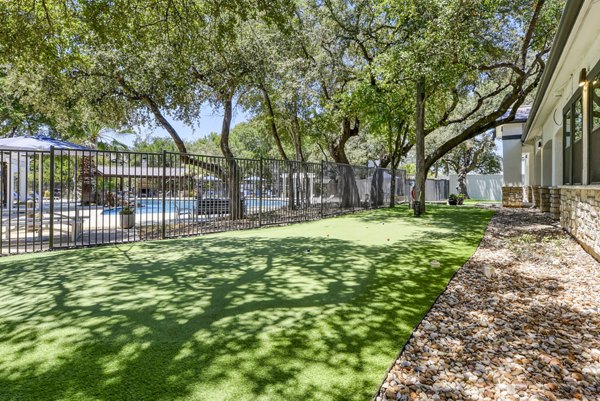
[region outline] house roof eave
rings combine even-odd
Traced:
[[[541,79],[540,85],[534,100],[529,118],[525,126],[522,136],[522,142],[526,141],[534,121],[551,82],[557,66],[562,56],[565,47],[584,2],[584,0],[568,0],[562,15],[554,40],[549,58],[544,72]]]

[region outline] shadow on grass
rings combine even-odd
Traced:
[[[494,212],[487,209],[478,208],[467,206],[427,205],[427,213],[419,217],[414,217],[413,210],[403,205],[393,208],[384,208],[344,217],[370,223],[389,223],[404,219],[407,224],[430,227],[435,236],[440,237],[446,236],[448,239],[452,239],[460,241],[478,241],[481,237],[481,227],[482,221],[486,222],[490,219]]]
[[[291,236],[282,238],[218,236],[100,248],[16,258],[0,267],[0,343],[0,399],[155,400],[192,399],[300,399],[355,400],[371,397],[390,362],[456,269],[473,253],[490,215],[473,213],[470,221],[456,222],[455,212],[436,211],[418,237],[390,244],[364,246],[346,240]],[[458,227],[456,236],[436,235],[435,227]],[[381,220],[407,218],[400,212],[381,213]],[[428,265],[432,259],[440,260],[442,267],[434,270]],[[349,218],[374,218],[357,215]]]

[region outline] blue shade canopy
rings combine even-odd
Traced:
[[[35,136],[23,136],[7,138],[0,138],[0,150],[10,150],[33,151],[50,151],[51,147],[53,147],[57,150],[71,150],[82,151],[91,150],[91,149],[71,142],[58,139],[47,136],[39,135]]]

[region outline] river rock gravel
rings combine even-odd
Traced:
[[[545,401],[570,400],[600,401],[600,264],[582,249],[580,245],[545,214],[530,209],[499,209],[491,221],[476,253],[458,272],[418,327],[385,377],[374,400],[541,400]]]

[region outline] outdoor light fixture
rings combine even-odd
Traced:
[[[582,68],[584,69],[581,69],[579,79],[579,87],[583,87],[585,85],[587,78],[587,72],[586,68]]]
[[[542,139],[538,140],[538,149],[541,149],[542,147],[542,140],[540,140]]]

